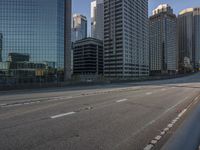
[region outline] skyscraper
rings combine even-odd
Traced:
[[[71,32],[71,0],[8,0],[0,0],[0,31],[3,36],[3,51],[2,57],[3,61],[7,60],[9,53],[29,54],[30,58],[30,61],[34,63],[39,63],[50,62],[54,68],[64,69],[64,55],[66,60],[70,60],[70,45],[71,37],[70,39],[71,34],[66,34],[69,28]]]
[[[194,8],[193,14],[194,18],[194,43],[195,59],[195,68],[198,68],[199,70],[200,66],[200,7],[198,8]]]
[[[103,40],[104,36],[104,1],[102,0],[93,0],[91,3],[91,21],[92,19],[91,24],[91,36],[94,38],[101,40]]]
[[[158,6],[154,11],[153,9],[153,14],[149,19],[149,32],[150,58],[150,68],[151,74],[159,74],[176,73],[177,68],[178,70],[177,63],[178,59],[177,46],[177,19],[175,14],[173,14],[173,9],[167,4],[163,4]]]
[[[178,40],[179,58],[179,69],[181,70],[188,66],[190,64],[193,68],[194,66],[194,57],[195,59],[193,43],[194,42],[193,37],[193,8],[188,8],[190,9],[186,9],[180,12],[178,18]],[[188,62],[188,65],[184,63],[187,62]],[[186,61],[187,60],[189,61]]]
[[[104,73],[105,77],[114,78],[133,78],[143,76],[149,76],[149,59],[148,36],[148,0],[136,0],[132,1],[128,0],[104,0]]]
[[[181,70],[187,67],[186,60],[188,60],[188,61],[192,67],[192,68],[197,69],[200,67],[200,8],[189,8],[184,10],[183,10],[179,13],[178,20],[178,38],[179,56],[179,67]]]
[[[65,0],[65,14],[64,12],[65,16],[65,21],[64,25],[65,23],[64,37],[65,41],[64,42],[64,51],[65,49],[64,56],[64,79],[65,81],[71,79],[71,73],[72,75],[71,68],[71,61],[72,57],[70,56],[72,56],[71,52],[72,54],[71,47],[71,24],[72,8],[72,0]]]
[[[83,39],[87,37],[87,18],[84,16],[80,14],[75,14],[73,15],[72,30],[72,42],[76,42],[75,41]]]
[[[0,34],[0,62],[2,62],[2,53],[3,41],[3,36],[4,35]]]

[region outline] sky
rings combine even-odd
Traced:
[[[153,9],[155,9],[159,4],[163,4],[166,3],[170,5],[174,10],[175,13],[177,14],[182,10],[186,8],[195,7],[200,7],[200,0],[149,0],[149,15],[151,15]],[[90,2],[93,0],[72,0],[73,4],[73,13],[78,13],[82,14],[86,16],[88,20],[88,30],[90,35]]]

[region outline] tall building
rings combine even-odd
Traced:
[[[0,31],[3,35],[3,46],[2,57],[3,61],[7,60],[9,53],[29,54],[31,62],[36,63],[50,62],[54,64],[54,68],[63,69],[66,64],[64,58],[68,61],[70,60],[70,56],[71,26],[71,0],[8,0],[0,0]],[[70,30],[70,34],[66,34],[68,30]],[[66,69],[71,66],[65,66]]]
[[[71,58],[72,60],[71,53],[72,53],[71,48],[72,50],[71,45],[71,26],[72,22],[71,24],[72,8],[72,0],[65,0],[65,11],[64,15],[65,19],[63,20],[65,20],[64,25],[65,23],[64,34],[64,40],[65,38],[64,45],[64,79],[65,81],[71,79],[71,73],[72,75],[71,68]]]
[[[179,58],[179,66],[180,70],[184,70],[183,69],[188,67],[188,63],[193,69],[198,68],[199,68],[200,64],[200,8],[189,8],[184,10],[183,10],[179,13],[178,20],[178,38]]]
[[[0,62],[2,62],[2,56],[3,44],[3,36],[0,32]]]
[[[198,8],[194,8],[193,12],[194,20],[194,44],[195,60],[195,68],[198,68],[199,70],[200,66],[200,7]]]
[[[194,48],[193,41],[194,43],[193,36],[193,8],[188,8],[190,9],[186,9],[180,12],[178,18],[178,40],[179,58],[179,69],[181,70],[186,67],[187,67],[190,63],[193,69],[194,66],[194,60],[195,56],[194,52]],[[188,62],[187,64],[184,62]],[[186,61],[187,60],[189,61]]]
[[[87,18],[84,16],[80,14],[75,14],[73,15],[72,30],[72,42],[76,42],[75,41],[83,39],[87,37]]]
[[[74,65],[73,67],[74,75],[79,75],[85,78],[89,78],[87,77],[94,78],[98,76],[103,74],[103,42],[100,40],[92,38],[86,38],[81,40],[76,41],[73,45],[73,53],[74,51],[73,59],[74,63],[72,64]]]
[[[148,0],[104,0],[104,73],[105,77],[112,78],[134,78],[144,76],[149,76],[149,63],[148,32]]]
[[[176,72],[178,68],[177,64],[178,59],[177,40],[177,19],[175,14],[173,14],[173,9],[167,4],[163,4],[158,6],[154,11],[153,9],[153,14],[149,19],[149,38],[150,58],[150,68],[151,74],[161,74],[176,73]]]
[[[91,3],[91,36],[94,38],[101,40],[103,40],[104,36],[104,1],[102,0],[93,0]]]

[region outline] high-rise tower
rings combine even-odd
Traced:
[[[104,73],[105,77],[112,78],[134,78],[144,76],[149,76],[149,59],[148,36],[148,0],[104,0]]]
[[[178,53],[177,52],[177,20],[176,16],[173,12],[172,8],[167,4],[163,4],[158,6],[154,11],[153,9],[153,14],[149,19],[149,33],[150,63],[150,70],[152,74],[159,74],[176,73],[177,69],[178,69],[177,64]]]
[[[198,69],[200,66],[200,8],[190,8],[183,10],[179,13],[178,20],[178,38],[179,58],[179,67],[181,70],[188,66],[187,65],[186,61],[187,62],[193,67],[191,68]]]
[[[67,64],[70,60],[71,38],[71,0],[8,0],[0,0],[0,11],[1,9],[0,18],[0,32],[3,36],[3,43],[2,60],[7,61],[9,53],[28,54],[30,57],[30,62],[35,63],[40,63],[42,64],[48,62],[54,68],[62,70],[65,68],[65,72],[66,78],[70,78],[69,69],[67,69],[71,66]]]
[[[80,14],[75,14],[73,15],[72,30],[72,42],[76,42],[75,41],[83,39],[87,37],[87,18],[84,16]]]
[[[101,40],[103,40],[104,36],[104,1],[102,0],[93,0],[91,3],[91,21],[92,19],[91,24],[91,36],[94,38]]]

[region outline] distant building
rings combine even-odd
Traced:
[[[179,66],[180,70],[182,70],[187,67],[184,62],[185,59],[189,59],[190,63],[191,64],[193,69],[199,69],[200,67],[200,8],[189,8],[184,10],[183,10],[179,13],[178,18],[178,39],[179,57]]]
[[[46,81],[44,82],[55,81],[56,79],[56,75],[55,77],[56,72],[55,68],[55,64],[52,64],[52,62],[36,63],[28,61],[30,60],[30,56],[28,54],[16,53],[9,53],[9,56],[8,61],[4,62],[0,62],[0,83],[5,83],[3,84],[10,83],[14,84],[23,83],[32,83]]]
[[[149,41],[148,34],[148,0],[133,0],[135,1],[129,0],[104,0],[104,76],[108,78],[127,79],[132,78],[136,78],[149,75],[149,50],[148,39]]]
[[[3,44],[3,36],[4,35],[0,34],[0,62],[2,62],[2,56]]]
[[[179,64],[180,70],[187,66],[184,63],[184,61],[187,57],[187,61],[188,59],[193,68],[194,67],[195,55],[194,50],[194,46],[193,41],[194,43],[193,36],[193,8],[188,8],[190,9],[186,9],[180,12],[178,18],[178,37],[179,59]]]
[[[100,40],[92,38],[86,38],[75,42],[73,45],[73,50],[74,54],[73,59],[73,69],[74,75],[78,75],[83,78],[95,78],[103,74],[103,42]]]
[[[92,19],[91,24],[91,36],[94,38],[101,40],[103,40],[104,36],[104,0],[93,0],[91,3],[91,21]]]
[[[194,43],[195,59],[195,68],[198,69],[200,68],[200,7],[198,8],[194,8],[193,12],[194,20]]]
[[[172,8],[167,4],[163,4],[158,6],[154,11],[153,9],[153,14],[149,19],[149,30],[150,60],[150,68],[151,74],[165,74],[176,73],[176,72],[178,68],[177,64],[178,60],[177,39],[177,20],[176,16],[173,12]]]
[[[75,41],[83,39],[87,37],[87,18],[84,16],[80,14],[75,14],[73,15],[72,30],[72,42],[77,42]]]
[[[25,54],[15,53],[9,53],[8,61],[13,62],[27,62],[31,59],[30,58],[29,54]]]

